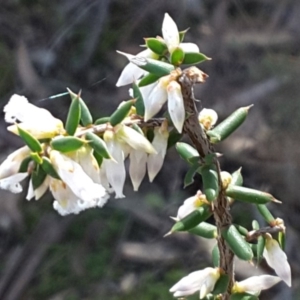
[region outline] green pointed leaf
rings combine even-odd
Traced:
[[[174,66],[168,63],[153,59],[149,58],[141,57],[137,57],[137,56],[130,59],[130,63],[131,62],[139,67],[144,70],[152,74],[159,76],[164,76],[169,75],[171,71],[175,70]]]
[[[111,117],[104,117],[100,118],[95,121],[95,125],[105,124],[109,122],[110,118]]]
[[[256,253],[257,261],[257,265],[259,265],[263,256],[263,252],[265,247],[265,238],[263,236],[259,236],[257,242],[257,249]]]
[[[190,145],[186,143],[181,142],[177,142],[179,143],[176,143],[176,149],[182,159],[183,159],[189,163],[190,163],[189,160],[190,159],[193,157],[198,157],[199,155],[199,154],[195,148],[194,148]]]
[[[213,289],[212,294],[217,295],[222,294],[226,292],[229,284],[229,276],[226,274],[221,274],[218,280],[215,285],[214,290]]]
[[[190,185],[194,182],[194,177],[198,170],[200,166],[199,167],[199,163],[196,163],[192,165],[189,169],[185,176],[184,181],[184,188],[185,188]]]
[[[146,135],[147,139],[151,142],[153,141],[154,137],[154,129],[152,128],[147,128]]]
[[[189,28],[186,29],[182,31],[179,31],[180,44],[184,39],[185,35],[187,32],[188,32]]]
[[[223,237],[234,254],[239,258],[246,261],[251,261],[253,257],[253,253],[250,244],[246,242],[246,241],[242,235],[241,235],[233,224],[221,229],[222,238]]]
[[[143,87],[151,84],[155,82],[161,77],[163,76],[158,76],[150,73],[146,75],[140,80],[140,81],[138,85],[139,87]]]
[[[41,186],[41,185],[44,181],[47,175],[45,171],[42,169],[41,165],[37,165],[36,170],[35,170],[31,173],[31,177],[32,183],[34,190]]]
[[[171,230],[171,232],[180,231],[187,231],[192,228],[196,226],[210,217],[212,213],[210,206],[206,205],[203,205],[198,208],[182,219],[174,224]]]
[[[245,120],[252,105],[247,107],[242,107],[233,112],[232,114],[214,128],[214,129],[207,131],[208,136],[210,137],[210,141],[213,143],[217,143],[223,140],[224,140],[235,131],[238,127],[242,125]]]
[[[18,173],[23,173],[28,172],[29,165],[32,161],[32,160],[31,156],[27,156],[29,157],[24,158],[21,163],[19,168]]]
[[[198,236],[203,237],[208,239],[212,239],[217,238],[217,228],[216,226],[206,222],[201,222],[201,223],[189,230],[188,231],[188,232]]]
[[[232,179],[230,185],[234,185],[241,186],[243,185],[243,178],[241,174],[241,168],[239,168],[239,169],[231,174],[232,175]]]
[[[275,220],[275,219],[265,204],[258,204],[257,206],[258,210],[268,224],[272,226],[272,225]]]
[[[182,137],[184,135],[179,133],[178,132],[176,129],[172,129],[169,133],[168,143],[167,147],[168,149],[175,145]]]
[[[24,130],[18,126],[17,125],[19,135],[25,143],[30,149],[31,151],[36,152],[42,152],[42,147],[39,141],[28,132],[25,130]]]
[[[279,232],[278,235],[278,240],[280,245],[283,251],[284,249],[285,251],[286,237],[286,233],[284,232]]]
[[[182,59],[182,64],[190,65],[191,64],[197,64],[207,60],[211,60],[212,59],[208,57],[202,53],[194,52],[185,52],[184,55],[185,53],[183,60]]]
[[[136,124],[132,124],[132,128],[136,131],[143,136],[145,136],[143,130],[140,128],[142,127],[140,127]]]
[[[165,55],[168,52],[168,48],[166,44],[163,40],[155,38],[147,38],[145,39],[146,45],[152,52],[153,52],[161,56]]]
[[[234,224],[235,228],[236,227],[240,234],[246,237],[247,237],[248,231],[246,228],[238,224]]]
[[[37,153],[36,152],[32,152],[31,154],[30,152],[30,156],[32,159],[34,161],[38,164],[42,164],[42,160],[41,156]]]
[[[50,144],[53,149],[58,151],[64,153],[75,151],[82,147],[82,146],[86,144],[86,141],[82,139],[75,137],[71,136],[68,136],[64,137],[56,137],[56,138],[52,140]]]
[[[90,142],[91,143],[89,143],[92,148],[101,155],[101,157],[108,159],[111,159],[111,156],[107,148],[106,144],[103,139],[102,139],[98,136],[95,134],[91,132],[87,132],[85,136],[86,140]]]
[[[45,172],[46,173],[50,176],[56,179],[61,179],[60,177],[54,168],[49,158],[45,156],[43,156],[42,159],[42,165],[41,163],[42,168]]]
[[[209,165],[205,165],[200,168],[200,173],[202,177],[204,194],[206,195],[207,200],[211,202],[216,200],[219,194],[219,189],[218,174],[216,170],[216,166],[213,164]]]
[[[137,99],[131,99],[133,100],[129,100],[126,102],[113,113],[110,117],[109,121],[112,126],[115,126],[123,121],[130,111],[131,107],[135,104],[136,100]]]
[[[181,65],[184,60],[185,54],[183,50],[179,47],[175,48],[170,57],[171,64],[177,66]]]
[[[99,167],[101,167],[103,160],[103,158],[98,152],[94,151],[93,154],[97,162]]]
[[[71,102],[67,118],[65,128],[67,132],[70,136],[74,135],[79,124],[81,116],[81,108],[79,100],[80,96],[80,94],[76,95],[76,97],[72,96],[72,92],[68,89],[69,92],[71,96],[72,101]]]
[[[235,293],[230,296],[230,300],[258,300],[260,299],[256,296],[251,294],[245,293]]]
[[[280,203],[280,201],[276,200],[271,194],[253,189],[248,188],[239,186],[234,186],[230,185],[226,190],[225,192],[226,196],[228,196],[236,200],[252,203],[257,204],[265,204],[272,201],[275,202]]]
[[[133,95],[136,100],[135,104],[137,115],[142,116],[144,116],[145,110],[143,97],[138,85],[137,86],[136,82],[133,82]]]
[[[212,258],[213,266],[215,267],[219,267],[220,265],[220,254],[218,246],[218,244],[216,244],[213,249],[212,252]]]

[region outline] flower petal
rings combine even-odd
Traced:
[[[172,121],[175,127],[180,134],[182,131],[185,118],[185,112],[183,98],[181,91],[181,88],[179,83],[175,81],[171,81],[173,82],[170,82],[167,89],[168,95],[168,110]]]
[[[133,149],[130,153],[130,159],[129,172],[132,184],[133,184],[134,191],[138,191],[138,189],[146,173],[146,168],[147,156],[146,152],[139,150],[135,150]]]
[[[200,52],[199,48],[196,44],[192,43],[180,43],[179,46],[184,52],[191,53],[191,52],[194,53],[198,53]]]
[[[169,52],[172,53],[175,48],[179,45],[180,41],[179,33],[178,28],[176,24],[172,18],[170,17],[168,13],[165,13],[165,14],[162,26],[162,33],[164,40],[168,47]]]
[[[278,242],[274,239],[270,237],[266,238],[266,242],[265,247],[263,254],[269,266],[274,269],[277,275],[290,287],[291,285],[291,269],[289,264],[287,260],[287,257],[285,253],[281,248]]]
[[[23,189],[21,185],[20,186],[20,182],[28,176],[28,173],[18,173],[11,176],[0,180],[0,189],[3,189],[8,190],[13,193],[18,193],[22,192]]]
[[[152,144],[157,153],[158,154],[149,154],[147,162],[148,174],[150,182],[152,182],[160,170],[163,164],[166,153],[168,141],[169,133],[167,129],[168,128],[158,127],[154,129],[154,138],[152,142]]]

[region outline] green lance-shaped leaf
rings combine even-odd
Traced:
[[[253,257],[253,253],[250,244],[246,242],[246,241],[242,235],[241,235],[233,224],[232,224],[227,227],[223,228],[221,231],[222,236],[225,240],[230,248],[237,257],[243,260],[247,261],[251,261]]]
[[[226,274],[221,274],[218,280],[215,285],[214,290],[212,292],[213,295],[217,295],[225,293],[227,290],[229,282],[229,276]]]
[[[263,236],[259,236],[257,240],[256,252],[257,264],[259,264],[262,258],[265,245],[265,238]],[[255,230],[259,230],[260,228],[259,224],[257,220],[253,220],[252,223],[252,228]]]
[[[198,157],[199,155],[199,154],[195,148],[194,148],[190,145],[186,143],[181,142],[177,142],[179,143],[176,143],[176,149],[181,158],[190,163],[190,159],[194,157]]]
[[[286,233],[281,231],[281,232],[278,233],[278,241],[283,251],[284,249],[285,251],[286,237]]]
[[[53,149],[58,151],[64,153],[75,151],[82,147],[86,142],[85,140],[75,137],[71,136],[68,136],[64,137],[56,137],[56,138],[52,140],[50,144]]]
[[[237,129],[245,120],[252,105],[251,105],[247,107],[242,107],[233,112],[232,114],[214,128],[214,129],[207,131],[208,136],[210,137],[210,141],[213,143],[217,143],[225,139]]]
[[[31,151],[39,153],[40,152],[42,152],[42,147],[39,141],[28,132],[25,130],[24,130],[18,126],[18,131],[19,135],[25,143],[30,149]]]
[[[271,225],[274,223],[275,219],[265,204],[259,204],[257,205],[256,205],[258,209],[258,210],[268,224]]]
[[[243,178],[241,174],[241,169],[243,168],[239,168],[239,169],[232,173],[231,176],[232,174],[232,179],[230,185],[234,185],[241,186],[243,185]]]
[[[88,126],[92,124],[93,124],[93,119],[91,114],[86,104],[80,96],[79,98],[79,102],[81,110],[81,112],[80,119],[83,126]],[[67,88],[68,91],[71,97],[72,101],[74,100],[79,96],[73,92],[69,89]]]
[[[87,132],[85,136],[86,140],[88,140],[91,147],[97,152],[104,158],[109,159],[111,158],[111,156],[107,148],[106,144],[100,137],[95,134],[91,132]]]
[[[68,113],[65,128],[67,132],[70,136],[73,136],[77,129],[80,121],[81,113],[81,108],[79,100],[80,96],[80,94],[78,94],[75,98],[71,97],[72,99]]]
[[[137,86],[136,82],[133,82],[133,96],[136,100],[135,104],[136,110],[137,115],[142,116],[144,116],[145,111],[144,100],[141,92],[138,85]]]
[[[185,54],[183,50],[179,47],[175,48],[170,57],[171,64],[177,66],[181,65],[185,57]]]
[[[183,135],[179,133],[178,132],[176,129],[172,129],[169,133],[168,142],[167,148],[169,149],[170,148],[176,144],[182,137]]]
[[[220,254],[218,246],[218,244],[217,244],[213,247],[212,254],[212,258],[213,266],[215,267],[219,267],[220,265]]]
[[[235,293],[230,296],[230,300],[258,300],[260,299],[256,296],[248,293]]]
[[[239,186],[234,186],[230,185],[226,190],[225,192],[226,196],[228,196],[234,199],[239,200],[245,202],[257,204],[265,204],[271,201],[279,203],[281,203],[280,201],[274,198],[271,194],[253,189]]]
[[[103,157],[97,152],[95,150],[93,154],[97,162],[99,167],[101,167],[103,161]]]
[[[207,60],[211,60],[212,59],[208,57],[202,53],[194,52],[185,52],[185,54],[184,58],[182,62],[182,64],[190,65],[191,64],[197,64]]]
[[[156,75],[160,77],[165,76],[171,74],[169,73],[175,69],[175,67],[174,66],[168,63],[153,59],[149,58],[141,57],[134,57],[130,59],[130,63],[131,62],[139,67],[144,70],[152,74]]]
[[[185,34],[188,32],[189,28],[186,29],[182,31],[179,31],[179,35],[180,43],[184,40]]]
[[[37,153],[36,152],[32,152],[31,154],[30,152],[30,156],[32,159],[34,161],[38,164],[42,164],[42,160],[41,156]]]
[[[246,237],[248,233],[248,230],[244,227],[238,224],[234,224],[235,228],[236,227],[240,234]]]
[[[168,48],[164,40],[159,39],[155,38],[145,38],[146,46],[153,52],[161,56],[165,55],[168,51]]]
[[[133,104],[134,105],[136,101],[136,99],[131,99],[133,100],[129,100],[126,102],[113,113],[110,117],[109,121],[112,126],[114,126],[122,122],[128,114]]]
[[[42,162],[41,166],[42,168],[47,174],[56,179],[61,179],[56,171],[53,166],[49,158],[45,156],[42,157]]]
[[[203,237],[209,239],[213,239],[217,237],[217,228],[216,226],[206,222],[202,222],[196,226],[188,231],[188,232],[198,236]]]
[[[133,129],[143,136],[145,136],[144,132],[143,131],[140,126],[136,124],[132,124],[132,129]]]
[[[27,156],[29,157],[24,158],[21,163],[19,168],[18,173],[23,173],[28,172],[29,166],[29,165],[32,161],[32,160],[31,156]]]
[[[41,165],[37,165],[36,170],[35,170],[31,173],[31,177],[32,183],[34,190],[38,188],[44,181],[47,175],[45,171],[42,169]]]
[[[146,75],[140,80],[140,81],[138,85],[139,87],[143,87],[151,84],[155,82],[161,77],[163,76],[158,76],[154,74],[150,73]]]
[[[95,125],[105,124],[109,122],[110,118],[111,117],[102,117],[100,118],[95,121]]]
[[[184,188],[185,188],[190,185],[194,182],[194,177],[195,175],[198,171],[200,167],[198,162],[197,162],[193,164],[189,169],[185,176],[184,181]]]
[[[212,213],[210,206],[206,205],[202,205],[204,206],[201,206],[197,209],[193,211],[182,219],[174,224],[171,230],[171,232],[180,231],[187,231],[193,228],[210,217]]]
[[[219,192],[218,174],[216,170],[216,168],[214,164],[210,164],[212,165],[206,165],[202,167],[201,166],[200,173],[202,177],[203,185],[203,191],[206,196],[207,200],[211,202],[216,200],[218,196]]]

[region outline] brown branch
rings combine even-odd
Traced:
[[[268,227],[260,228],[261,229],[251,231],[247,233],[246,240],[249,242],[255,240],[259,239],[257,238],[259,237],[266,234],[266,233],[273,234],[281,232],[284,232],[284,228],[280,226],[269,227],[268,225]]]
[[[193,92],[193,87],[195,83],[203,83],[207,76],[206,74],[194,67],[182,71],[184,72],[179,76],[178,80],[181,86],[185,110],[187,117],[184,124],[184,130],[191,140],[198,152],[201,158],[204,159],[204,157],[215,152],[205,132],[199,124],[198,117],[198,112],[195,104],[195,100]],[[214,209],[213,213],[218,231],[218,246],[220,254],[220,267],[230,278],[228,289],[226,294],[224,294],[222,300],[228,300],[230,296],[230,292],[234,281],[234,274],[233,263],[234,255],[221,235],[221,230],[232,223],[232,219],[229,210],[229,205],[221,186],[220,173],[220,165],[216,157],[215,159],[215,164],[218,172],[220,191],[219,195],[214,204]]]

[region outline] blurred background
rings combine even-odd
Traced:
[[[140,51],[143,38],[160,35],[164,13],[168,12],[182,30],[189,28],[185,41],[197,43],[202,52],[214,59],[199,65],[209,76],[206,83],[195,88],[195,97],[202,100],[199,106],[213,108],[218,112],[220,121],[238,107],[254,104],[247,120],[240,129],[216,149],[224,155],[221,161],[223,169],[232,172],[241,166],[246,186],[267,191],[283,201],[282,205],[269,205],[270,209],[276,217],[283,217],[287,227],[287,252],[293,275],[293,289],[281,283],[269,291],[262,292],[261,300],[300,300],[300,254],[299,250],[300,224],[299,220],[300,146],[300,83],[300,2],[296,0],[174,0],[170,1],[116,0],[55,0],[51,1],[31,0],[1,0],[0,21],[0,111],[14,93],[25,95],[31,102],[48,109],[56,116],[65,121],[70,101],[69,96],[45,101],[38,100],[66,91],[66,86],[76,92],[82,89],[82,96],[97,118],[111,113],[121,101],[128,99],[128,87],[116,88],[115,84],[122,69],[127,63],[125,58],[116,53],[116,49],[134,54]],[[168,153],[163,169],[151,186],[145,179],[138,193],[132,193],[131,182],[127,180],[124,199],[111,199],[103,209],[92,209],[75,216],[61,217],[52,208],[53,198],[48,194],[37,202],[25,200],[27,182],[23,194],[14,195],[0,190],[0,300],[27,300],[36,299],[59,300],[129,299],[158,300],[173,299],[168,289],[183,276],[191,272],[211,265],[211,251],[215,243],[182,233],[163,238],[173,224],[168,216],[175,216],[183,200],[192,195],[201,187],[200,177],[196,177],[195,183],[184,190],[182,183],[187,167],[172,148]],[[7,133],[2,113],[0,132],[1,162],[10,153],[22,144],[19,138]],[[232,210],[234,220],[249,228],[253,219],[263,222],[252,206],[236,204]],[[260,268],[236,261],[236,277],[241,280],[254,274],[273,273],[264,262]]]

